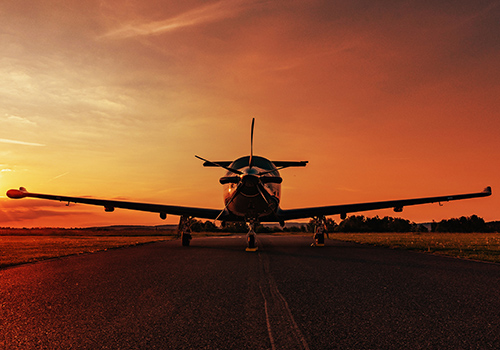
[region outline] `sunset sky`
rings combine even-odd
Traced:
[[[163,222],[156,214],[118,210],[106,214],[102,208],[31,199],[12,200],[5,197],[6,190],[23,186],[33,192],[214,208],[222,208],[221,169],[203,167],[194,154],[213,160],[231,160],[249,153],[251,117],[256,117],[254,153],[276,160],[309,160],[308,167],[282,170],[282,209],[302,207],[477,192],[489,185],[494,189],[490,198],[410,207],[397,214],[390,210],[361,213],[370,216],[399,216],[419,223],[476,214],[488,221],[500,218],[500,1],[291,1],[235,0],[205,1],[3,0],[0,6],[0,226],[23,227],[57,226],[70,227],[117,224],[151,224],[178,223],[178,217],[170,216]]]

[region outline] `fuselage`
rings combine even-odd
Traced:
[[[250,158],[248,155],[235,160],[229,167],[241,171],[243,175],[236,175],[228,170],[225,177],[239,177],[241,184],[236,182],[223,184],[223,191],[224,203],[229,212],[239,217],[257,219],[273,214],[279,206],[281,191],[281,183],[273,183],[271,178],[280,178],[279,172],[273,162],[263,157],[257,156],[252,156],[252,167],[249,166]],[[241,189],[234,195],[239,185]]]

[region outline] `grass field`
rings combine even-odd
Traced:
[[[500,233],[392,233],[332,233],[329,238],[387,247],[439,254],[456,257],[500,263]]]
[[[51,258],[84,253],[95,252],[119,247],[135,245],[164,240],[171,238],[164,236],[135,236],[131,237],[127,236],[0,236],[0,268],[3,267],[38,261]]]

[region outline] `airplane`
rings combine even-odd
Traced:
[[[304,167],[309,161],[272,161],[264,157],[253,154],[253,140],[255,117],[251,125],[250,154],[239,158],[233,161],[211,161],[195,155],[198,159],[202,160],[205,167],[218,167],[226,170],[225,175],[218,180],[223,186],[224,209],[220,209],[167,205],[67,196],[33,193],[29,192],[23,187],[7,190],[7,197],[14,199],[29,197],[72,203],[79,203],[102,206],[106,212],[112,212],[117,208],[159,213],[161,219],[166,219],[167,215],[173,215],[180,216],[179,231],[181,238],[182,246],[189,246],[191,239],[189,224],[190,218],[197,218],[221,221],[223,226],[227,222],[245,221],[250,229],[247,234],[247,251],[257,251],[255,228],[257,224],[265,222],[277,222],[283,228],[286,221],[309,218],[314,218],[317,224],[314,235],[315,245],[324,246],[325,224],[325,217],[340,214],[341,219],[345,219],[348,213],[360,212],[388,208],[392,208],[396,212],[401,212],[406,206],[490,196],[492,192],[491,187],[486,187],[482,192],[432,197],[336,205],[290,209],[281,209],[279,205],[280,201],[282,178],[279,171],[286,168],[295,167]]]

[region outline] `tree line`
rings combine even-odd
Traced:
[[[388,216],[381,218],[377,216],[369,218],[362,215],[354,215],[348,217],[337,224],[334,219],[327,218],[325,222],[327,231],[331,233],[338,232],[346,233],[393,232],[448,232],[461,233],[486,232],[491,233],[496,232],[500,232],[500,221],[486,222],[482,218],[475,215],[467,217],[454,218],[437,222],[433,222],[429,225],[417,224],[406,219],[390,217]],[[226,223],[225,227],[217,227],[212,221],[200,221],[192,218],[191,223],[191,230],[194,232],[213,232],[246,233],[248,230],[246,224],[242,222]],[[305,223],[299,226],[293,226],[281,228],[277,226],[270,226],[258,225],[256,229],[257,233],[289,232],[294,233],[310,233],[314,232],[316,224],[315,220],[311,219],[309,223]]]

